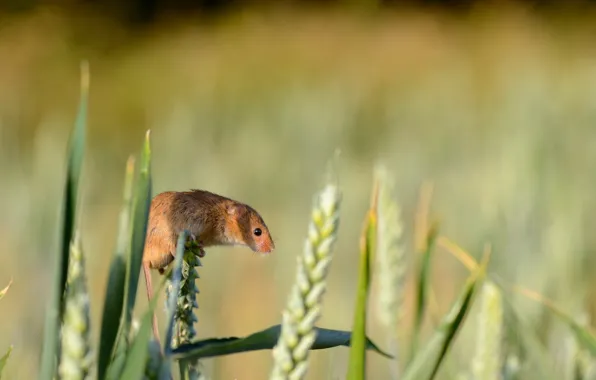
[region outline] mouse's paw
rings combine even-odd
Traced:
[[[197,239],[196,235],[192,234],[190,234],[188,239],[185,245],[186,249],[194,253],[194,254],[200,258],[204,257],[206,253],[205,252],[202,246],[202,242]]]
[[[198,242],[196,236],[193,234],[189,234],[185,243],[185,247],[192,250],[196,248],[198,246]]]

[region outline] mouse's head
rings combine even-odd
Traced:
[[[262,218],[256,210],[244,204],[236,203],[228,204],[227,212],[231,222],[228,226],[228,236],[231,244],[246,245],[255,252],[262,253],[270,253],[276,248],[268,228]]]

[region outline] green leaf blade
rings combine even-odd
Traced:
[[[139,176],[136,183],[133,202],[133,217],[130,258],[128,263],[127,276],[126,305],[126,311],[125,322],[126,330],[130,326],[132,315],[136,300],[136,296],[146,236],[151,200],[152,185],[151,172],[151,162],[150,133],[148,130],[141,154]]]
[[[367,339],[366,334],[367,312],[367,305],[369,289],[371,281],[371,265],[373,261],[372,257],[376,248],[377,222],[378,180],[375,180],[373,188],[372,199],[370,207],[367,213],[360,243],[360,250],[359,273],[356,305],[354,315],[354,324],[351,343],[349,364],[347,378],[351,380],[360,380],[365,378],[366,366],[366,357]]]
[[[436,225],[433,225],[427,233],[426,241],[426,245],[424,250],[417,277],[418,282],[416,298],[416,310],[414,320],[414,330],[410,347],[410,362],[418,350],[419,339],[423,323],[426,313],[427,300],[431,273],[431,263],[436,240],[438,232]]]
[[[110,380],[115,380],[120,379],[120,375],[123,370],[126,358],[126,348],[121,345],[117,349],[112,360],[109,365],[106,372],[105,379]]]
[[[273,349],[279,338],[281,330],[281,325],[275,325],[268,328],[252,334],[243,338],[234,337],[220,338],[210,338],[184,345],[172,350],[172,359],[181,360],[189,359],[193,360],[261,350]],[[315,327],[316,332],[316,338],[311,349],[316,350],[325,349],[343,346],[349,348],[352,337],[352,333],[348,331],[337,330]],[[370,338],[366,337],[365,341],[367,350],[371,350],[387,358],[392,358],[392,356],[378,347]]]
[[[159,298],[159,294],[163,289],[165,282],[163,280],[158,290],[149,304],[149,307],[142,319],[140,327],[138,331],[127,355],[125,361],[120,379],[140,379],[145,369],[145,363],[148,352],[148,344],[150,339],[151,333],[152,316]]]
[[[121,378],[124,379],[140,379],[145,371],[145,367],[148,351],[148,346],[151,335],[152,323],[152,319],[153,315],[159,295],[165,285],[167,276],[165,277],[150,303],[149,308],[144,315],[138,332],[133,342],[125,363]],[[173,273],[174,278],[179,278],[175,286],[178,287],[171,292],[177,296],[180,284],[179,280],[181,276],[185,244],[187,233],[183,232],[179,237],[177,247],[176,257],[174,262]],[[170,342],[166,341],[166,348],[170,344],[173,329],[169,328],[167,334]]]
[[[40,368],[40,379],[50,380],[54,377],[59,353],[59,338],[60,322],[64,307],[64,301],[63,297],[69,263],[69,254],[70,244],[75,226],[75,222],[79,183],[82,169],[86,131],[86,126],[89,83],[89,75],[88,66],[85,61],[81,67],[81,91],[77,117],[69,140],[67,170],[62,204],[61,221],[61,236],[59,253],[55,258],[54,281],[50,303],[47,309],[44,330],[44,340],[42,352],[42,360]]]
[[[109,277],[106,286],[106,294],[103,307],[98,367],[98,378],[102,379],[105,377],[108,365],[109,365],[120,325],[124,302],[126,278],[127,259],[130,243],[131,202],[133,189],[134,169],[134,160],[131,156],[127,162],[124,189],[124,199],[120,214],[116,249],[110,265]],[[125,334],[120,334],[123,339]]]
[[[2,374],[8,360],[12,352],[14,346],[10,345],[7,351],[0,359],[0,379],[2,378]]]
[[[469,277],[464,287],[457,300],[456,300],[438,328],[422,350],[415,356],[406,368],[402,378],[404,380],[434,379],[448,351],[452,344],[457,333],[460,329],[474,301],[476,292],[484,272],[484,266],[481,266]],[[428,368],[432,368],[431,372]]]
[[[593,356],[596,357],[596,334],[587,327],[585,327],[580,324],[570,315],[564,311],[552,301],[544,297],[538,293],[527,289],[515,287],[515,289],[523,295],[540,303],[544,306],[571,330],[577,342]]]

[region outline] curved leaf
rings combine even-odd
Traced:
[[[186,359],[196,359],[221,356],[260,350],[271,349],[277,344],[281,330],[281,325],[276,325],[255,333],[243,338],[234,337],[222,338],[211,338],[180,346],[172,351],[172,357],[177,360]],[[342,346],[349,347],[351,338],[351,332],[347,331],[327,329],[315,327],[317,332],[315,341],[312,347],[313,350],[324,349]],[[366,340],[366,348],[375,352],[387,358],[394,358],[389,354],[382,350],[367,337]]]

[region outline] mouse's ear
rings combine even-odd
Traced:
[[[231,203],[227,205],[227,213],[231,216],[237,216],[241,215],[246,211],[244,206],[240,204],[235,203]]]

